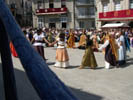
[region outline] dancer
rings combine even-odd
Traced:
[[[119,33],[116,33],[116,41],[119,47],[118,52],[119,57],[118,58],[118,65],[120,66],[124,64],[125,63],[124,58],[124,49],[120,40]]]
[[[71,31],[73,30],[70,30],[69,37],[67,43],[67,48],[71,48],[75,47],[75,37],[73,32]]]
[[[44,53],[44,45],[43,41],[44,41],[49,44],[50,44],[46,39],[41,29],[37,30],[37,32],[38,33],[34,34],[32,41],[31,39],[31,43],[33,43],[33,45],[37,52],[42,56],[45,61],[46,59]]]
[[[105,68],[108,69],[110,68],[110,65],[115,66],[117,65],[116,61],[118,60],[118,53],[117,52],[118,48],[118,44],[117,46],[115,39],[111,36],[113,35],[108,35],[110,34],[106,35],[106,40],[104,44],[100,46],[102,47],[98,48],[99,51],[103,51],[101,50],[105,48]]]
[[[121,32],[120,31],[118,35],[120,44],[123,48],[124,56],[124,61],[126,64],[126,44],[124,43],[126,43],[124,35],[122,31]]]
[[[51,43],[55,41],[53,37],[53,36],[52,32],[49,32],[48,37],[47,39],[49,43]]]
[[[96,49],[100,47],[99,46],[97,36],[95,33],[92,37],[93,43],[93,48],[92,46],[93,50],[93,51],[97,52],[98,50]]]
[[[85,47],[86,39],[86,35],[84,30],[81,36],[80,35],[79,46],[78,45],[79,49],[84,49]]]
[[[86,46],[85,53],[82,59],[81,65],[80,65],[79,69],[82,69],[86,67],[90,67],[91,69],[95,69],[97,67],[97,63],[92,49],[92,44],[93,46],[92,40],[90,40],[90,35],[87,35],[86,42]]]
[[[66,47],[65,46],[65,34],[64,33],[60,33],[59,37],[56,41],[51,44],[52,45],[56,44],[57,42],[58,44],[58,46],[56,52],[56,62],[54,66],[56,67],[63,68],[67,68],[69,65],[69,58]]]

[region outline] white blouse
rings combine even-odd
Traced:
[[[58,43],[58,47],[56,48],[65,48],[65,42],[64,41],[60,41],[60,38],[57,38]]]
[[[106,40],[104,44],[99,47],[98,50],[102,51],[102,49],[106,48],[109,44],[109,40]]]
[[[34,37],[35,41],[33,44],[33,46],[44,46],[44,43],[39,42],[35,42],[38,41],[43,41],[44,36],[45,38],[44,34],[40,34],[39,36],[36,32],[36,34],[34,34],[33,39]]]

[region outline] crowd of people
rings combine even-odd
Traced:
[[[128,29],[117,29],[91,30],[93,29],[88,30],[82,29],[77,30],[69,29],[71,30],[63,29],[62,30],[56,29],[46,28],[36,29],[29,27],[27,28],[22,28],[23,31],[25,36],[35,49],[42,57],[45,61],[47,60],[44,53],[44,46],[49,47],[54,47],[55,45],[57,46],[56,55],[56,61],[54,66],[56,67],[65,68],[69,67],[69,58],[67,50],[67,48],[78,49],[84,49],[85,51],[80,65],[79,68],[82,69],[86,67],[91,67],[89,68],[94,69],[98,66],[96,61],[94,52],[100,52],[104,54],[105,56],[105,68],[109,69],[110,68],[113,66],[117,68],[125,64],[126,64],[126,53],[128,49],[130,52],[130,47],[133,47],[133,31]]]

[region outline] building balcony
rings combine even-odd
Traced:
[[[79,19],[94,19],[95,17],[95,15],[86,15],[82,16],[80,15],[76,15],[76,18]]]
[[[37,9],[36,11],[36,15],[44,15],[57,14],[62,14],[67,13],[68,9],[66,8],[47,8],[43,9]]]

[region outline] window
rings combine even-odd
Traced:
[[[94,11],[95,8],[94,7],[90,7],[89,10],[89,15],[95,15],[95,9]]]
[[[61,17],[60,21],[63,22],[67,22],[67,20],[68,22],[67,17]]]
[[[62,23],[62,28],[67,28],[67,23],[62,22],[64,23]]]
[[[115,11],[121,10],[121,6],[120,1],[115,1]]]
[[[64,8],[66,7],[66,0],[61,0],[61,7]]]
[[[85,21],[79,21],[79,28],[84,28],[85,23],[83,22]]]
[[[16,8],[16,4],[14,3],[13,2],[10,6],[11,9],[15,9]]]
[[[89,8],[84,7],[80,7],[79,9],[78,7],[78,16],[88,16],[90,12],[89,13]]]
[[[130,9],[133,9],[133,0],[130,0]]]
[[[54,1],[53,0],[49,0],[49,8],[54,8]]]
[[[108,12],[108,4],[107,3],[103,3],[103,12]]]
[[[94,0],[77,0],[77,3],[80,4],[89,4],[92,3],[90,4],[94,3]]]
[[[42,15],[41,17],[40,15],[38,18],[38,27],[41,28],[45,25],[42,24],[44,24],[43,19]]]
[[[91,23],[91,27],[94,28],[95,26],[95,21],[92,21]]]
[[[37,2],[37,7],[38,9],[42,9],[42,2],[40,1]]]
[[[54,4],[52,3],[50,3],[49,6],[49,8],[54,8]]]

